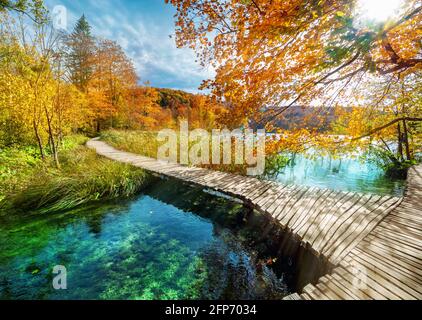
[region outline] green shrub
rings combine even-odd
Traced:
[[[0,150],[0,203],[6,194],[23,188],[33,171],[41,165],[41,160],[38,156],[38,152],[36,148],[30,147],[26,147],[21,149],[15,149],[9,148]]]
[[[264,176],[269,177],[276,177],[278,173],[279,174],[281,170],[291,163],[292,159],[292,156],[289,156],[285,154],[277,154],[269,156],[266,158],[265,171]]]
[[[369,162],[374,164],[383,170],[387,176],[393,179],[406,179],[409,168],[416,164],[418,161],[411,161],[401,160],[397,159],[396,155],[386,150],[379,148],[373,145],[363,156],[365,160]]]

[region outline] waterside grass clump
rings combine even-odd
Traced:
[[[14,211],[27,212],[48,213],[71,209],[89,202],[101,200],[110,200],[122,197],[129,197],[139,192],[151,182],[151,176],[143,170],[128,165],[115,162],[99,157],[95,152],[83,146],[78,146],[62,153],[60,157],[61,169],[56,169],[53,164],[38,162],[27,172],[25,182],[13,190],[8,190],[0,202],[0,215]]]
[[[157,133],[155,132],[137,131],[109,130],[101,133],[101,140],[107,143],[117,149],[128,152],[133,153],[152,158],[157,158],[158,151],[163,142],[157,142]],[[276,176],[279,171],[290,163],[292,156],[286,153],[280,154],[276,153],[268,156],[266,162],[265,172],[263,176],[264,178]],[[247,164],[240,165],[233,162],[232,164],[208,165],[202,165],[203,168],[241,175],[246,175],[248,166]],[[190,141],[189,149],[193,143]],[[232,150],[233,155],[236,150]]]
[[[162,143],[158,142],[157,137],[157,133],[137,130],[130,131],[116,130],[109,130],[101,133],[101,140],[106,142],[115,148],[124,151],[133,153],[152,158],[157,158],[158,150]]]

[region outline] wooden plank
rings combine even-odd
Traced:
[[[340,208],[343,204],[345,202],[351,197],[353,197],[354,194],[341,192],[338,196],[337,201],[331,207],[328,207],[324,214],[320,215],[319,219],[315,222],[319,225],[319,229],[315,228],[312,234],[309,238],[309,242],[311,243],[314,248],[320,248],[322,239],[324,239],[327,232],[329,230],[328,225],[332,224],[337,220],[336,213]]]
[[[422,252],[420,251],[420,247],[419,245],[410,243],[402,238],[398,237],[395,237],[390,234],[386,233],[380,233],[376,231],[370,234],[376,239],[378,240],[382,240],[386,242],[394,243],[406,248],[409,251],[414,253],[415,257],[420,258],[421,258]]]
[[[227,183],[224,187],[220,188],[226,192],[240,196],[241,192],[241,185],[245,183],[245,177],[241,176],[234,176],[229,183]]]
[[[259,187],[262,185],[261,181],[258,180],[254,178],[250,178],[247,182],[243,189],[238,193],[240,194],[242,198],[247,199],[247,196],[257,189]]]
[[[385,232],[385,229],[378,228],[372,232],[373,235],[379,237],[392,240],[393,241],[402,243],[405,246],[409,246],[414,248],[418,250],[422,247],[422,241],[413,238],[405,235],[406,234],[391,232]]]
[[[396,224],[398,224],[406,226],[416,230],[418,233],[422,233],[422,228],[421,224],[415,223],[411,221],[408,219],[402,218],[398,216],[391,214],[390,214],[388,218],[389,219],[389,223]]]
[[[416,208],[409,209],[402,201],[399,207],[391,213],[392,217],[399,217],[410,220],[410,221],[421,224],[422,220],[422,211],[419,207],[420,205]]]
[[[320,292],[321,292],[327,297],[331,300],[336,300],[334,301],[342,300],[342,297],[338,295],[336,291],[330,289],[325,285],[323,281],[320,281],[316,286]]]
[[[307,301],[312,300],[313,300],[308,294],[304,293],[303,293],[300,295],[303,300],[309,300]]]
[[[271,213],[274,218],[278,220],[282,217],[283,217],[285,211],[283,210],[289,210],[289,209],[294,203],[297,199],[298,195],[299,197],[303,192],[304,187],[299,186],[295,186],[293,190],[288,193],[288,197],[286,201],[278,206],[274,211],[275,212]]]
[[[342,277],[335,273],[334,272],[331,276],[331,281],[338,287],[339,287],[354,299],[357,300],[368,300],[371,298],[363,292],[355,288],[346,280],[342,278]]]
[[[409,280],[413,283],[412,285],[418,286],[422,286],[422,279],[421,270],[413,267],[405,262],[390,255],[387,257],[384,255],[380,255],[373,251],[364,251],[358,248],[357,247],[354,251],[355,254],[359,254],[360,257],[366,257],[368,260],[371,259],[374,261],[378,262],[383,265],[387,268],[390,268],[397,271],[404,276],[409,278]]]
[[[312,300],[330,300],[328,296],[327,296],[311,284],[310,284],[303,289],[303,293],[308,295]]]
[[[398,250],[388,247],[376,241],[366,242],[368,241],[363,240],[356,249],[360,249],[366,252],[374,252],[379,254],[383,256],[390,256],[401,260],[405,263],[412,266],[418,270],[422,270],[422,261],[419,261],[411,256]]]
[[[302,205],[301,199],[306,195],[310,188],[305,186],[300,188],[299,192],[292,198],[291,204],[286,207],[284,211],[282,211],[278,218],[284,226],[288,226],[289,222],[291,218],[291,213],[296,211],[295,210],[296,207]]]
[[[213,188],[217,191],[224,191],[226,187],[232,183],[233,183],[234,178],[233,175],[229,174],[228,174],[224,177],[219,178],[221,179],[215,180],[215,182]],[[236,181],[239,180],[238,178]]]
[[[325,248],[326,249],[329,242],[332,238],[338,229],[343,223],[346,220],[356,211],[364,204],[366,203],[365,199],[362,200],[363,196],[359,194],[354,194],[351,198],[345,201],[341,206],[335,213],[335,217],[332,222],[326,225],[326,231],[324,235],[320,237],[318,243],[314,244],[319,247],[321,252],[325,252]]]
[[[251,178],[243,176],[232,175],[240,178],[232,178],[231,182],[227,184],[225,188],[231,191],[231,192],[235,192],[240,194],[242,189],[251,182]]]
[[[304,230],[303,237],[304,241],[308,242],[308,243],[312,244],[313,238],[314,233],[320,229],[321,227],[318,222],[321,216],[322,217],[324,213],[330,210],[334,204],[338,202],[339,197],[341,197],[342,193],[343,192],[338,191],[336,192],[335,192],[320,205],[315,212],[315,213],[309,223],[308,227]]]
[[[246,189],[250,184],[250,180],[248,179],[249,180],[244,180],[239,183],[229,186],[229,192],[230,192],[237,195],[241,198],[244,198],[244,193]]]
[[[288,201],[291,194],[295,188],[296,187],[289,186],[285,189],[283,189],[283,191],[276,200],[272,202],[268,202],[268,205],[266,205],[265,211],[269,213],[275,218],[275,213],[274,213],[277,209],[277,208],[281,206]]]
[[[245,196],[246,198],[252,202],[257,198],[261,196],[271,187],[271,183],[267,182],[263,182],[249,194]]]
[[[349,250],[356,246],[358,244],[368,235],[387,214],[392,211],[399,201],[399,198],[385,198],[387,201],[366,216],[364,218],[356,228],[354,233],[349,234],[349,236],[344,240],[342,244],[333,254],[333,262],[341,260],[344,256],[348,254]],[[336,254],[338,254],[338,258],[334,258]]]
[[[212,171],[205,179],[204,177],[204,182],[206,182],[210,187],[217,186],[219,183],[219,181],[230,176],[229,174],[217,171]]]
[[[256,203],[256,206],[264,211],[273,203],[279,198],[283,191],[287,189],[289,187],[285,185],[281,186],[278,186],[278,187],[274,189],[270,189],[270,193],[258,199]]]
[[[372,235],[370,233],[367,238],[362,241],[365,242],[373,242],[377,244],[383,245],[386,247],[391,248],[404,253],[410,257],[412,257],[418,261],[422,261],[421,257],[420,256],[420,251],[411,250],[407,247],[402,245],[397,245],[397,244],[382,238],[376,238]]]
[[[415,240],[417,240],[422,241],[422,234],[411,228],[407,227],[403,225],[390,224],[387,216],[387,219],[381,222],[378,226],[379,229],[386,232],[394,232],[402,234]]]
[[[361,264],[366,267],[367,275],[373,279],[378,283],[383,286],[390,291],[398,295],[400,298],[409,300],[420,299],[422,298],[421,294],[416,291],[408,286],[407,280],[402,277],[392,270],[386,271],[388,272],[382,271],[385,267],[373,260],[367,261],[357,255],[353,254],[353,259]]]
[[[370,298],[367,299],[376,300],[398,300],[399,296],[391,292],[382,286],[377,282],[370,278],[363,279],[365,280],[366,287],[356,287],[357,280],[354,274],[348,270],[350,267],[347,269],[343,267],[339,267],[334,270],[335,275],[336,274],[350,283],[350,288],[354,290],[354,292],[363,292],[361,293]]]
[[[357,300],[358,298],[354,295],[348,292],[346,288],[342,285],[335,281],[333,277],[331,276],[323,276],[319,281],[319,283],[322,283],[327,289],[328,290],[334,292],[337,297],[342,300]]]
[[[324,206],[326,200],[335,192],[331,190],[326,190],[328,191],[323,194],[322,194],[318,200],[314,203],[306,217],[298,227],[296,227],[295,232],[301,236],[303,237],[308,229],[310,225],[320,211],[320,207]]]
[[[292,294],[284,298],[283,300],[290,301],[298,301],[302,300],[301,296],[299,294],[295,293],[296,294]]]
[[[371,200],[367,202],[367,204],[359,209],[359,212],[355,212],[355,214],[351,216],[340,226],[335,235],[331,238],[330,243],[325,252],[326,252],[327,257],[334,257],[334,261],[338,255],[347,250],[352,243],[351,242],[350,235],[358,229],[365,218],[365,216],[378,209],[382,203],[380,203],[382,196],[376,196],[371,198]]]
[[[302,200],[301,204],[297,206],[296,211],[292,213],[292,217],[291,218],[287,223],[288,226],[292,229],[293,229],[293,225],[301,218],[303,214],[306,214],[310,207],[312,201],[316,201],[315,194],[319,194],[317,193],[324,191],[315,187],[311,187],[308,191],[304,198]]]
[[[301,210],[301,214],[297,216],[297,219],[293,222],[291,224],[291,229],[293,230],[297,230],[300,225],[305,221],[308,216],[311,209],[315,204],[321,196],[330,191],[327,189],[318,189],[315,194],[311,196],[307,205]]]
[[[401,205],[398,209],[393,212],[392,213],[392,217],[398,217],[404,219],[406,219],[413,223],[420,224],[418,225],[422,224],[422,218],[420,217],[418,217],[410,213],[404,209],[404,211],[402,206]]]

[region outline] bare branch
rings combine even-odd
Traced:
[[[255,0],[252,0],[252,2],[257,9],[259,11],[260,15],[264,15],[264,13],[258,5]]]

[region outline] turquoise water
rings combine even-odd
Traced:
[[[279,170],[272,178],[280,182],[287,184],[293,184],[337,190],[386,195],[402,196],[404,191],[405,180],[393,180],[385,176],[384,172],[374,164],[360,160],[358,157],[351,157],[335,158],[328,156],[320,156],[313,158],[306,157],[302,155],[296,155],[289,165]]]
[[[273,269],[265,263],[272,256],[267,247],[260,245],[260,252],[255,251],[257,246],[249,245],[255,236],[257,222],[244,222],[245,212],[242,206],[189,187],[169,181],[160,181],[140,196],[130,200],[85,207],[73,211],[45,216],[32,216],[16,218],[1,218],[0,223],[0,299],[205,299],[280,299],[290,291],[284,280],[288,275]],[[52,272],[55,265],[64,265],[67,270],[67,290],[55,291],[52,285],[54,276]]]

